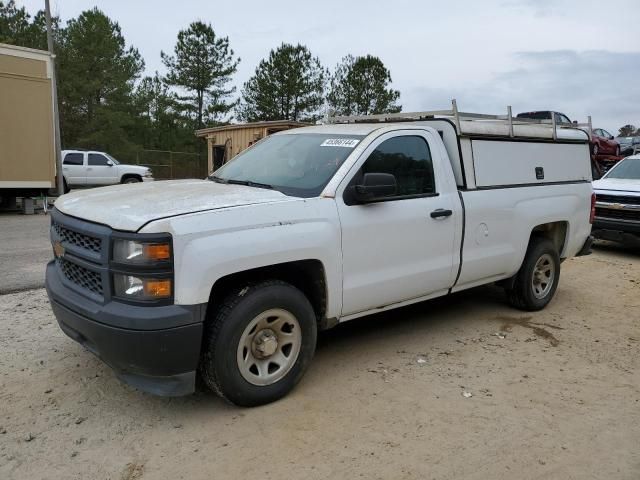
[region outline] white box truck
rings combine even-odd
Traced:
[[[258,142],[204,180],[164,182],[108,187],[94,191],[71,193],[58,199],[52,214],[51,237],[56,257],[47,266],[46,283],[51,305],[62,330],[107,362],[122,380],[143,390],[162,395],[181,395],[193,392],[197,373],[208,387],[236,405],[261,405],[286,395],[302,377],[314,354],[317,331],[349,320],[494,282],[504,287],[508,301],[517,308],[534,311],[545,307],[556,293],[562,260],[589,252],[594,208],[587,132],[576,128],[461,113],[453,111],[335,119],[331,124],[283,131]]]

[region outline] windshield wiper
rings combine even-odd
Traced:
[[[207,177],[211,180],[217,183],[228,184],[242,185],[247,186],[258,188],[270,189],[274,189],[273,185],[246,180],[225,179],[217,176],[212,175],[212,176]]]
[[[225,179],[227,180],[219,179],[222,180],[228,184],[234,184],[248,186],[252,187],[268,189],[272,189],[275,188],[271,185],[257,182],[254,182],[249,180],[245,180]]]

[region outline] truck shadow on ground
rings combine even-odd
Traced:
[[[638,244],[639,245],[621,244],[604,240],[596,240],[593,245],[593,252],[596,253],[599,251],[606,252],[622,259],[627,259],[631,261],[640,261],[640,240]]]
[[[334,328],[320,333],[318,341],[318,353],[328,346],[342,343],[367,341],[367,337],[376,337],[382,334],[391,341],[394,335],[401,337],[407,334],[428,333],[429,330],[438,329],[445,325],[452,328],[458,328],[469,322],[469,315],[470,309],[475,309],[478,313],[472,317],[472,321],[481,320],[499,313],[507,313],[511,310],[507,303],[502,289],[494,286],[484,286],[403,307],[366,316],[341,324]]]

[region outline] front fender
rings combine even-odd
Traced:
[[[180,216],[153,222],[143,228],[144,232],[169,232],[173,235],[175,271],[175,303],[187,305],[207,302],[213,285],[218,280],[228,275],[260,267],[301,260],[320,260],[325,270],[327,290],[327,317],[337,317],[341,310],[342,261],[340,229],[334,199],[320,198],[316,199],[298,199],[288,202],[244,206]]]

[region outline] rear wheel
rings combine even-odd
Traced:
[[[207,324],[200,367],[201,376],[207,386],[231,403],[241,406],[257,406],[277,400],[292,390],[305,372],[315,352],[317,329],[315,313],[308,300],[300,290],[284,282],[274,280],[244,287],[233,292],[223,301]]]
[[[553,243],[545,237],[533,237],[530,243],[523,263],[514,280],[513,287],[506,290],[510,305],[523,310],[532,311],[541,310],[552,300],[558,285],[560,273],[560,261],[558,253]]]

